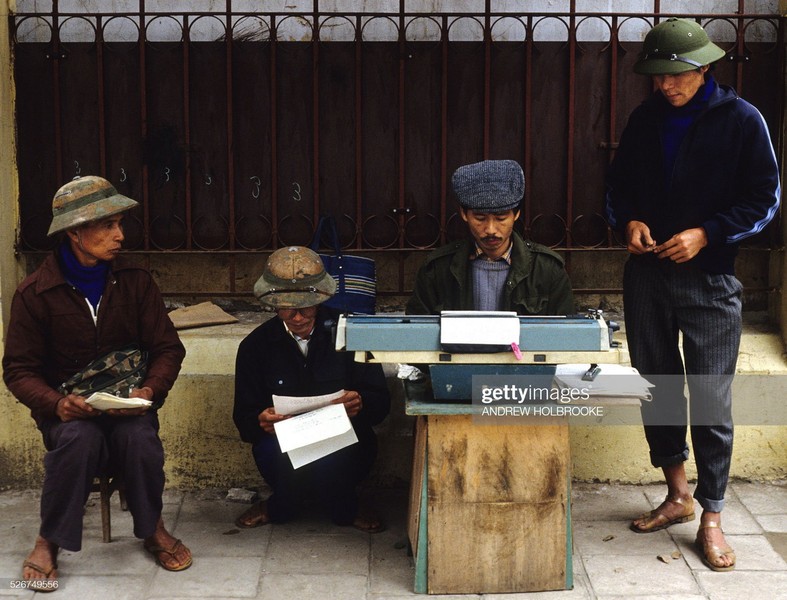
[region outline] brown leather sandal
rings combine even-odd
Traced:
[[[359,515],[354,519],[352,524],[354,528],[366,533],[373,534],[379,533],[386,530],[386,525],[377,517],[367,514]]]
[[[695,542],[702,556],[703,563],[709,568],[714,571],[721,572],[732,571],[735,567],[736,557],[732,548],[725,543],[725,548],[708,542],[703,542],[697,535]],[[721,525],[714,521],[709,521],[700,525],[698,532],[704,529],[716,528],[721,529]],[[719,561],[724,557],[728,557],[732,558],[732,563],[726,566]]]
[[[270,520],[267,509],[267,502],[263,501],[255,503],[238,517],[235,519],[234,523],[238,528],[245,529],[254,528],[268,524]]]
[[[190,551],[185,546],[180,539],[177,539],[170,549],[161,546],[144,544],[145,550],[153,555],[158,565],[166,570],[175,572],[184,570],[188,568],[192,565],[193,561]],[[181,563],[171,566],[166,563],[162,555],[167,555],[175,559],[179,549],[185,549],[188,553],[188,557]]]
[[[686,500],[681,498],[673,499],[667,497],[664,502],[655,509],[641,515],[630,524],[630,529],[637,533],[649,533],[665,529],[675,524],[683,523],[695,520],[694,503],[693,499]],[[677,516],[671,519],[662,512],[662,507],[667,503],[676,504],[684,508],[683,512]],[[649,526],[642,526],[635,524],[635,521],[642,519],[651,519]]]
[[[48,570],[29,560],[25,560],[23,564],[23,568],[28,568],[41,574],[44,578],[30,578],[24,580],[28,582],[28,589],[44,593],[52,592],[58,589],[57,563],[54,563]]]

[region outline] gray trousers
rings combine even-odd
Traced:
[[[102,416],[92,419],[77,420],[64,423],[58,420],[44,421],[41,428],[47,452],[44,458],[45,474],[41,502],[41,519],[40,536],[68,551],[79,551],[81,547],[84,509],[95,476],[102,474],[120,475],[125,482],[127,504],[133,518],[135,537],[144,538],[153,535],[162,509],[162,497],[164,486],[164,458],[163,447],[158,435],[159,424],[155,411],[138,417],[116,417]]]
[[[652,402],[643,402],[642,415],[652,463],[656,468],[678,464],[688,458],[687,431],[687,412],[690,412],[691,436],[698,476],[694,496],[705,510],[719,513],[723,508],[732,454],[733,436],[731,383],[735,372],[742,328],[741,299],[742,285],[733,275],[706,273],[688,264],[678,264],[649,255],[630,257],[625,267],[624,282],[624,305],[627,336],[632,365],[655,384]],[[684,391],[684,373],[689,391],[690,411],[687,411]],[[683,357],[679,347],[679,334],[682,334]]]

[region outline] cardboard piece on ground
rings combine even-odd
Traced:
[[[227,313],[218,306],[208,301],[196,305],[179,308],[168,313],[176,329],[183,329],[223,324],[236,323],[238,319]]]

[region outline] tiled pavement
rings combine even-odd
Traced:
[[[238,531],[232,521],[245,506],[225,500],[225,491],[211,490],[187,493],[168,491],[165,498],[165,522],[194,552],[194,566],[182,573],[169,573],[158,568],[131,534],[130,516],[120,511],[113,497],[113,543],[101,543],[99,506],[92,499],[86,511],[83,550],[78,553],[62,552],[59,560],[61,589],[49,597],[61,599],[142,600],[192,598],[214,599],[253,598],[276,600],[377,600],[413,597],[413,569],[406,547],[406,493],[399,491],[375,491],[372,500],[388,523],[388,531],[371,536],[352,529],[331,526],[319,515],[307,516],[290,524]],[[647,535],[632,533],[627,526],[631,517],[658,503],[665,492],[662,487],[604,484],[574,484],[572,501],[574,540],[574,590],[491,595],[439,596],[443,598],[483,598],[487,600],[622,599],[722,600],[787,599],[787,484],[732,482],[724,515],[725,532],[738,557],[738,568],[732,573],[714,573],[704,566],[692,544],[697,521]],[[37,533],[38,492],[0,491],[0,598],[33,598],[33,592],[10,589],[10,580],[21,575],[21,565]]]

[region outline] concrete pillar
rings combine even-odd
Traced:
[[[14,255],[14,245],[16,237],[16,228],[18,221],[18,209],[16,200],[18,196],[18,177],[16,165],[14,87],[9,34],[9,16],[15,8],[15,0],[1,0],[0,5],[0,198],[2,202],[0,209],[0,310],[3,318],[0,324],[0,336],[4,337],[4,326],[9,317],[11,298],[18,282],[18,265]]]
[[[774,256],[772,260],[778,260],[778,266],[779,276],[777,277],[778,287],[777,297],[775,301],[776,312],[783,342],[787,345],[787,304],[784,300],[784,291],[787,287],[787,265],[784,259],[784,247],[779,252],[778,257]],[[784,191],[784,173],[787,163],[787,142],[784,141],[787,134],[787,107],[783,107],[783,111],[781,123],[781,143],[777,150],[782,170],[782,188]],[[787,44],[783,39],[781,48],[783,65],[782,85],[784,89],[783,93],[787,93]],[[779,12],[783,22],[787,17],[787,0],[779,0]],[[782,203],[782,239],[787,241],[787,221],[784,217],[784,209]]]

